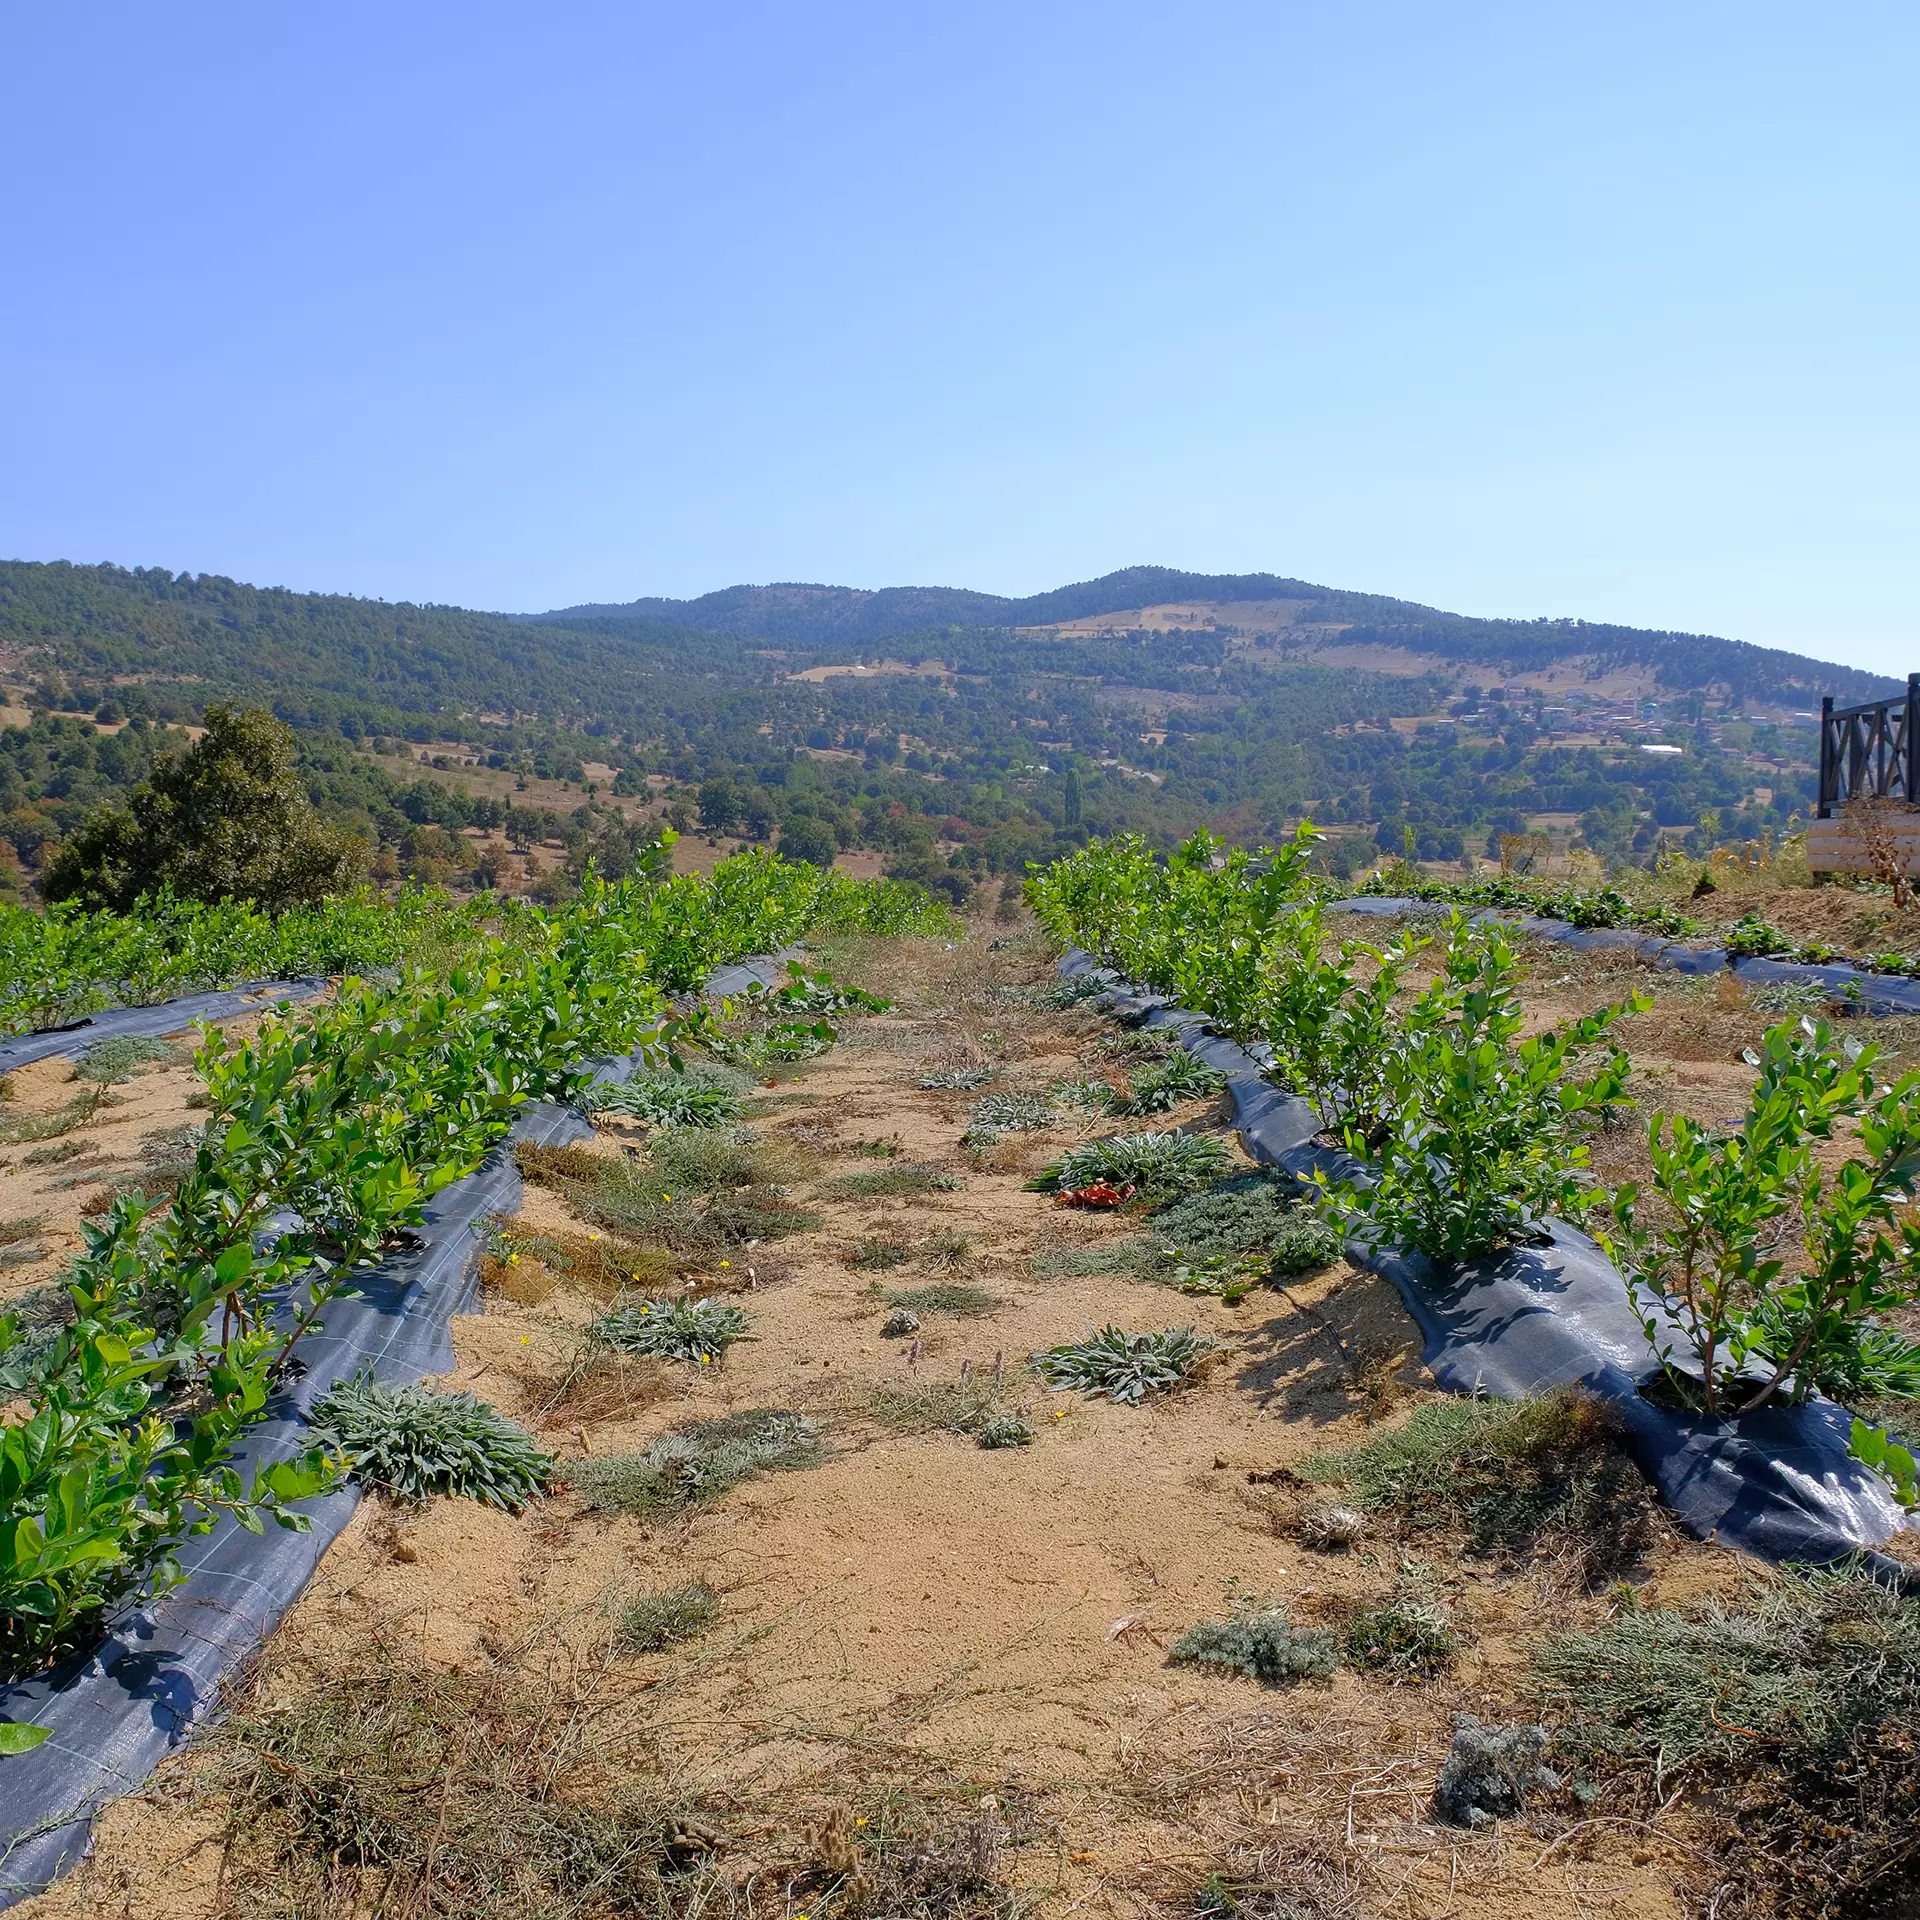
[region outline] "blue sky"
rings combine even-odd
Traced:
[[[520,610],[781,578],[1030,592],[1132,563],[1278,572],[1493,615],[1568,614],[1723,633],[1899,672],[1920,666],[1915,555],[1920,354],[1914,84],[1920,17],[1911,7],[1724,5],[998,5],[359,5],[28,6],[0,0],[8,104],[1,117],[0,554],[207,569],[272,584]]]

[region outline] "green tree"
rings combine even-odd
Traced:
[[[838,849],[837,838],[831,826],[825,821],[810,815],[797,815],[781,829],[778,851],[786,859],[805,862],[822,868],[831,867]]]
[[[365,847],[354,835],[326,824],[314,810],[296,769],[292,730],[263,708],[208,707],[204,737],[183,751],[161,759],[123,802],[97,806],[49,863],[43,883],[45,897],[128,911],[141,896],[169,888],[180,898],[212,902],[232,898],[273,912],[350,889],[364,872]]]

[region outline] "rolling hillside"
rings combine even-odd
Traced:
[[[163,570],[0,562],[0,833],[23,866],[21,884],[92,803],[125,788],[211,699],[268,703],[300,732],[321,801],[398,848],[426,808],[462,824],[450,794],[467,780],[506,794],[538,781],[571,786],[575,837],[602,833],[592,807],[678,804],[713,828],[879,851],[892,868],[954,891],[1093,833],[1131,826],[1167,838],[1203,825],[1245,837],[1275,834],[1306,812],[1333,830],[1335,867],[1410,848],[1432,862],[1486,855],[1505,833],[1540,832],[1615,860],[1648,858],[1661,835],[1734,838],[1781,830],[1806,809],[1812,781],[1812,712],[1824,692],[1852,701],[1894,688],[1879,677],[1729,640],[1584,623],[1483,620],[1271,575],[1207,576],[1140,567],[1020,600],[960,590],[777,585],[518,616],[291,592]]]

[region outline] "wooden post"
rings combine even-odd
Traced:
[[[1823,696],[1821,705],[1817,817],[1824,819],[1831,817],[1831,802],[1836,789],[1835,781],[1836,761],[1831,737],[1832,695]]]

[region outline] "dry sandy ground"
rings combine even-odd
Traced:
[[[564,1493],[516,1519],[458,1500],[405,1512],[366,1502],[277,1636],[280,1671],[319,1674],[382,1631],[422,1661],[475,1670],[510,1662],[531,1639],[599,1634],[621,1596],[701,1577],[724,1596],[722,1624],[692,1651],[622,1662],[675,1765],[698,1786],[747,1796],[771,1781],[828,1805],[874,1778],[969,1780],[1032,1796],[1049,1838],[1009,1857],[1048,1915],[1187,1912],[1210,1869],[1267,1851],[1276,1888],[1345,1888],[1332,1912],[1527,1920],[1682,1913],[1674,1881],[1690,1863],[1683,1830],[1650,1834],[1625,1820],[1469,1835],[1431,1825],[1427,1798],[1457,1710],[1510,1719],[1529,1634],[1606,1609],[1557,1568],[1505,1569],[1420,1545],[1473,1639],[1455,1671],[1429,1686],[1389,1687],[1352,1672],[1278,1693],[1166,1664],[1167,1642],[1196,1619],[1223,1616],[1235,1591],[1285,1599],[1303,1620],[1332,1622],[1395,1585],[1400,1544],[1336,1555],[1306,1550],[1287,1488],[1267,1477],[1429,1389],[1410,1324],[1389,1288],[1343,1267],[1232,1307],[1122,1278],[1035,1278],[1033,1252],[1128,1229],[1021,1189],[1073,1133],[1016,1136],[981,1163],[957,1146],[971,1098],[917,1087],[930,1066],[994,1060],[1008,1087],[1085,1074],[1099,1023],[1085,1013],[1037,1014],[989,997],[993,984],[1041,978],[1045,960],[1027,941],[990,951],[984,929],[955,951],[933,942],[875,943],[853,956],[861,980],[899,999],[899,1011],[843,1027],[843,1045],[771,1090],[754,1125],[810,1155],[810,1179],[887,1162],[857,1149],[876,1140],[959,1174],[960,1190],[892,1200],[812,1200],[826,1224],[781,1244],[745,1304],[755,1335],[711,1370],[656,1365],[631,1404],[600,1419],[540,1412],[595,1301],[563,1287],[534,1306],[494,1294],[455,1330],[460,1385],[537,1424],[563,1457],[629,1450],[685,1419],[772,1405],[826,1420],[833,1454],[823,1467],[753,1480],[676,1523],[607,1520]],[[192,1750],[104,1816],[94,1861],[23,1914],[206,1916],[232,1911],[217,1883],[221,1805],[198,1790]],[[1222,1345],[1199,1384],[1137,1410],[1038,1390],[1024,1358],[1109,1320],[1132,1330],[1195,1322]],[[870,1234],[918,1239],[963,1232],[973,1245],[958,1276],[901,1267],[878,1277],[892,1287],[957,1276],[992,1289],[1001,1303],[983,1318],[927,1315],[919,1348],[883,1338],[872,1280],[844,1257]],[[947,1432],[897,1433],[869,1416],[875,1387],[994,1374],[1033,1412],[1035,1444],[990,1452]],[[127,1101],[75,1136],[111,1158],[185,1111],[182,1073],[160,1069],[120,1090]],[[1663,1537],[1644,1571],[1662,1599],[1725,1586],[1735,1575],[1727,1554]],[[1658,1061],[1691,1105],[1725,1110],[1745,1071],[1723,1053],[1698,1067]],[[69,1217],[75,1203],[18,1164],[0,1170],[5,1210]],[[527,1225],[580,1230],[549,1191],[532,1188]],[[16,1109],[66,1097],[51,1068],[20,1088]],[[1591,1006],[1594,983],[1564,970],[1543,992]],[[1218,1124],[1201,1106],[1175,1120]]]

